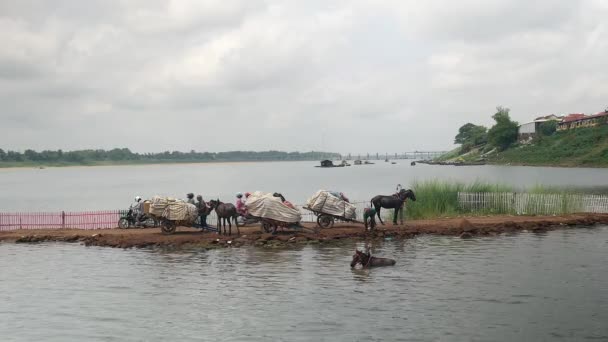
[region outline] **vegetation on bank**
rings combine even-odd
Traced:
[[[436,161],[453,162],[486,162],[492,164],[528,165],[533,166],[555,166],[608,167],[608,125],[604,124],[594,127],[579,128],[562,131],[556,131],[557,122],[553,121],[542,123],[538,128],[538,133],[530,140],[523,142],[518,141],[518,123],[509,119],[509,108],[497,107],[497,111],[493,116],[496,124],[489,129],[469,123],[463,125],[455,137],[455,143],[461,146],[439,157]]]
[[[157,153],[139,153],[133,152],[126,148],[107,150],[52,151],[48,150],[39,152],[28,149],[22,153],[0,149],[0,167],[56,166],[93,165],[113,165],[136,164],[213,162],[260,161],[298,161],[340,158],[340,154],[325,152],[291,152],[271,151],[255,152],[251,151],[209,152],[197,152],[193,150],[187,153],[178,151]]]
[[[490,160],[495,163],[505,164],[506,163],[526,165],[579,166],[600,167],[604,167],[608,166],[608,124],[594,127],[573,129],[557,132],[547,136],[541,135],[534,139],[528,144],[518,144],[512,148],[492,156]]]
[[[415,193],[417,200],[407,202],[406,216],[410,219],[429,219],[434,218],[479,215],[515,215],[519,214],[534,215],[546,215],[544,211],[549,204],[557,208],[557,214],[566,214],[578,212],[581,204],[579,198],[581,194],[574,190],[564,188],[548,187],[539,185],[525,189],[516,189],[512,186],[496,183],[478,182],[467,183],[451,181],[430,180],[426,181],[415,181],[412,185],[412,189]],[[505,201],[496,200],[488,208],[473,211],[459,202],[458,193],[488,193],[493,194],[518,193],[529,194],[524,206],[519,213],[512,205],[504,205]],[[392,219],[392,211],[384,215]],[[493,197],[500,199],[499,194]]]

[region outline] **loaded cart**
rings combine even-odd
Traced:
[[[311,211],[317,218],[317,223],[320,228],[328,228],[333,227],[335,221],[350,222],[363,224],[364,223],[356,220],[356,207],[345,200],[341,194],[324,190],[320,190],[309,199],[304,209]]]
[[[261,227],[263,232],[275,234],[279,228],[285,229],[306,230],[316,233],[317,230],[304,227],[300,224],[301,218],[301,213],[293,207],[282,202],[281,198],[273,196],[273,194],[260,192],[255,192],[248,197],[245,204],[248,212],[251,216],[257,219],[261,222]]]
[[[189,227],[193,226],[198,216],[198,211],[195,205],[174,198],[154,196],[148,208],[144,208],[144,212],[154,218],[160,223],[161,231],[165,234],[173,234],[178,226],[185,226]]]

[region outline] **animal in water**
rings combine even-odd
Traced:
[[[212,210],[215,210],[218,217],[218,224],[217,226],[218,230],[218,234],[222,234],[222,222],[223,224],[223,235],[231,235],[231,220],[234,220],[237,230],[237,235],[240,235],[240,231],[237,220],[238,214],[236,208],[233,204],[229,203],[223,203],[219,199],[215,200],[210,200],[209,205]],[[226,221],[228,224],[228,234],[226,231]]]
[[[377,267],[384,266],[392,266],[396,264],[396,260],[388,258],[383,258],[372,256],[368,253],[362,252],[356,249],[350,264],[351,268],[354,268],[357,264],[361,264],[363,268]]]
[[[403,210],[403,204],[409,197],[412,201],[416,201],[416,197],[414,193],[411,189],[401,189],[399,192],[393,195],[377,195],[371,199],[371,205],[375,208],[377,216],[380,221],[382,225],[384,225],[380,213],[381,208],[389,209],[393,209],[396,211],[394,213],[393,224],[397,225],[397,215],[400,210]]]

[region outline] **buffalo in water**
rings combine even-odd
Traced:
[[[382,258],[371,256],[371,254],[362,252],[356,249],[354,254],[350,265],[353,269],[357,264],[361,264],[363,268],[377,267],[382,266],[392,266],[396,264],[395,260],[387,258]]]
[[[411,189],[406,190],[402,188],[399,192],[393,195],[385,196],[387,195],[380,195],[376,196],[371,199],[371,204],[374,208],[379,219],[382,225],[384,225],[380,214],[381,208],[390,209],[394,209],[393,224],[397,225],[397,217],[400,210],[403,210],[403,204],[408,198],[416,202],[416,197],[414,193]]]

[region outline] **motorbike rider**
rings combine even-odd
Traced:
[[[140,223],[144,212],[143,207],[143,202],[141,197],[139,196],[135,196],[134,203],[130,206],[130,210],[132,210],[132,214],[136,224]]]

